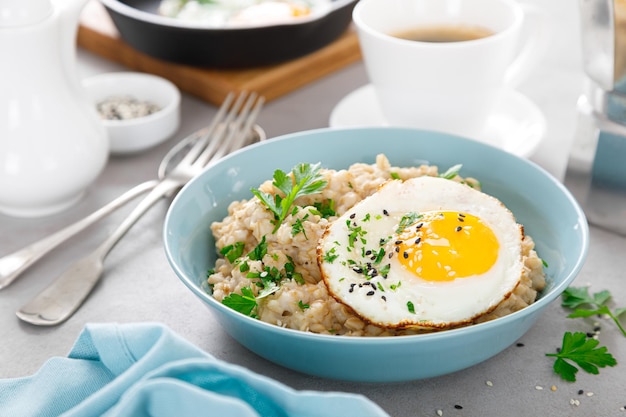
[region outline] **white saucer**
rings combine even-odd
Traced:
[[[514,90],[507,89],[502,91],[494,112],[489,119],[482,135],[473,139],[493,145],[513,154],[523,157],[530,157],[546,135],[546,120],[539,108],[526,96]],[[368,84],[352,92],[345,97],[336,105],[331,114],[329,123],[331,127],[387,126],[372,85]]]

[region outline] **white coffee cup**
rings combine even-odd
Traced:
[[[360,0],[353,11],[353,20],[356,26],[366,69],[379,101],[384,117],[390,125],[436,130],[471,137],[480,137],[499,95],[505,87],[512,88],[524,78],[537,64],[546,51],[548,27],[546,16],[538,8],[524,7],[515,0]],[[473,40],[438,42],[407,40],[394,35],[412,30],[441,29],[451,26],[484,28],[493,33],[488,36]]]

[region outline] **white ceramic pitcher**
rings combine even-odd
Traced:
[[[108,143],[106,132],[98,118],[94,104],[89,102],[80,83],[75,65],[75,43],[79,14],[87,0],[0,0],[0,212],[13,216],[30,217],[50,214],[63,210],[77,201],[102,170],[108,158]]]

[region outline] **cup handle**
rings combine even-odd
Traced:
[[[525,37],[522,42],[516,57],[509,66],[505,75],[504,81],[507,87],[514,88],[527,78],[530,73],[545,56],[550,42],[552,38],[549,22],[549,17],[545,10],[534,5],[521,3],[520,5],[524,11],[524,21],[522,31],[522,37]]]

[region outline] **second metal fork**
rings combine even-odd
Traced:
[[[116,244],[145,212],[163,197],[175,192],[203,170],[207,165],[228,153],[243,146],[263,103],[262,98],[257,99],[256,94],[251,94],[246,101],[243,92],[237,99],[228,113],[226,114],[231,98],[226,99],[204,137],[198,140],[185,156],[136,207],[112,234],[91,253],[70,266],[59,278],[16,312],[19,319],[39,326],[53,326],[61,323],[71,316],[82,304],[101,277],[104,271],[104,259]]]

